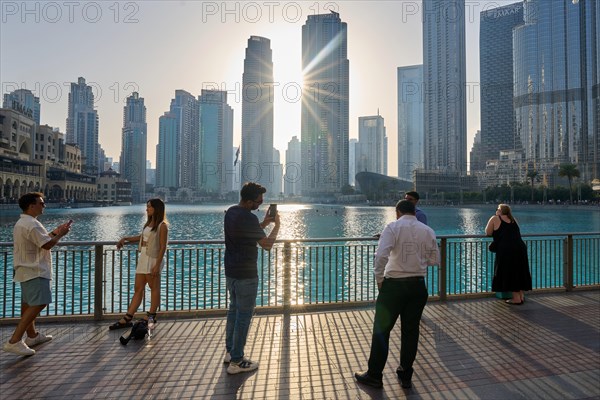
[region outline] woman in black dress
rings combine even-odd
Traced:
[[[490,218],[485,229],[486,236],[493,236],[496,248],[495,267],[494,275],[492,283],[492,291],[499,292],[512,292],[512,299],[506,301],[507,304],[520,305],[524,303],[524,291],[532,290],[532,280],[529,268],[527,252],[527,248],[521,237],[519,226],[512,215],[510,207],[505,204],[500,204],[495,215]]]

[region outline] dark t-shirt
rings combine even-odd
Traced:
[[[250,210],[236,205],[229,208],[226,213],[224,218],[225,252],[225,276],[237,279],[248,279],[258,277],[257,266],[258,251],[257,246],[258,241],[266,237],[265,233],[260,226],[258,218]]]

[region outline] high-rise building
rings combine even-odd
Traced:
[[[156,186],[156,169],[152,168],[152,164],[150,160],[146,160],[146,183],[147,185]]]
[[[242,137],[241,152],[241,166],[242,184],[248,181],[254,181],[269,189],[274,178],[273,173],[273,111],[274,107],[273,96],[273,69],[272,52],[269,39],[257,36],[251,36],[248,40],[244,62],[244,69],[242,81],[242,122],[241,133]]]
[[[37,125],[40,125],[40,104],[39,97],[34,96],[30,90],[26,89],[18,89],[12,92],[4,94],[3,99],[3,108],[14,109],[34,120]]]
[[[159,118],[159,139],[156,150],[156,186],[162,188],[177,188],[179,185],[179,154],[178,131],[178,119],[176,115],[167,112]]]
[[[206,193],[221,195],[230,191],[235,177],[234,172],[234,167],[231,160],[231,153],[233,145],[233,110],[227,103],[227,95],[226,91],[202,90],[201,95],[198,99],[199,105],[200,129],[200,141],[201,157],[198,164],[200,181],[198,187]]]
[[[424,103],[424,96],[423,65],[414,65],[412,66],[398,67],[397,71],[398,117],[398,177],[403,179],[412,181],[414,169],[424,169],[424,121],[423,117]]]
[[[386,130],[384,123],[384,118],[379,115],[371,116],[359,117],[359,138],[356,155],[357,172],[372,172],[380,174],[385,174],[387,161]]]
[[[199,120],[198,113],[199,109],[197,99],[185,90],[175,90],[175,98],[171,100],[169,115],[175,116],[176,122],[176,127],[175,140],[177,144],[176,162],[175,165],[177,177],[175,187],[180,188],[199,189],[199,169],[200,147]]]
[[[272,200],[278,200],[283,192],[282,182],[283,176],[283,166],[280,159],[280,151],[274,148],[273,151],[273,164],[272,173],[273,175],[272,182],[265,196],[265,198]]]
[[[122,149],[120,159],[120,165],[121,177],[131,183],[132,199],[133,202],[143,202],[147,201],[145,192],[146,180],[147,129],[146,118],[146,108],[144,104],[144,99],[140,97],[137,92],[133,92],[126,100],[126,104],[124,108],[124,115],[122,135]]]
[[[354,186],[356,185],[356,181],[355,177],[357,173],[356,160],[356,151],[358,143],[358,139],[353,138],[349,140],[349,185]]]
[[[94,108],[94,95],[92,91],[92,87],[87,85],[83,77],[79,77],[77,83],[71,83],[68,101],[68,117],[66,121],[66,127],[67,143],[78,145],[82,152],[83,162],[83,173],[95,175],[102,171],[102,167],[99,163],[99,159],[98,155],[99,151],[99,120],[97,112]]]
[[[301,132],[303,195],[310,197],[328,197],[340,192],[342,188],[348,184],[349,132],[349,61],[347,57],[347,24],[341,21],[339,14],[333,11],[328,14],[310,15],[302,29],[302,65],[304,77],[304,94],[301,115]]]
[[[481,132],[480,141],[476,152],[472,152],[470,160],[470,171],[484,171],[488,160],[499,160],[500,150],[515,150],[520,151],[520,145],[515,138],[515,120],[513,102],[513,53],[512,49],[513,39],[513,28],[523,23],[523,4],[521,2],[482,11],[480,15],[480,88]]]
[[[553,174],[561,163],[577,163],[583,182],[600,177],[600,120],[599,89],[600,73],[600,4],[596,1],[581,0],[577,2],[569,0],[546,1],[542,0],[528,0],[523,3],[523,24],[513,29],[514,89],[514,101],[516,124],[516,134],[523,147],[525,162],[543,174]]]
[[[284,185],[284,194],[287,196],[298,196],[301,192],[301,145],[297,136],[293,136],[291,140],[288,142],[288,146],[285,157],[286,162],[285,166]]]
[[[425,169],[432,171],[467,173],[467,160],[466,93],[465,19],[465,0],[423,0],[423,64],[424,86],[424,123],[425,151],[424,155]]]

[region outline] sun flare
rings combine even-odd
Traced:
[[[300,121],[302,90],[301,39],[297,26],[290,24],[280,28],[270,36],[273,55],[273,70],[275,83],[274,90],[274,146],[282,151],[281,157],[283,162],[285,150],[290,139],[294,136],[300,137]]]

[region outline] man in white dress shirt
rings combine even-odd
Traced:
[[[420,320],[428,295],[425,279],[428,265],[438,265],[440,257],[435,234],[433,230],[416,219],[415,206],[410,200],[400,200],[396,206],[397,220],[387,225],[380,237],[374,264],[375,277],[379,290],[376,306],[371,348],[367,371],[354,373],[358,382],[378,388],[383,386],[382,378],[389,351],[389,336],[399,316],[401,320],[401,345],[400,364],[396,372],[403,388],[410,388],[413,371],[412,366],[417,354]]]
[[[35,320],[40,312],[52,301],[50,282],[52,278],[52,263],[50,250],[70,229],[71,221],[59,226],[49,233],[36,218],[44,212],[45,204],[42,193],[32,192],[19,197],[19,206],[23,212],[15,225],[13,233],[14,244],[13,261],[15,273],[14,280],[20,282],[22,295],[21,318],[11,338],[3,346],[2,350],[27,357],[36,353],[31,347],[49,341],[53,337],[36,331]],[[23,333],[27,333],[27,337],[23,341]]]

